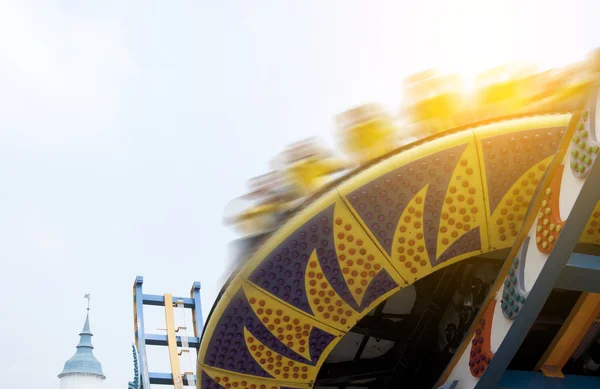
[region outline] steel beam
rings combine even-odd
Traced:
[[[550,377],[558,377],[563,378],[562,369],[569,359],[581,341],[600,312],[600,294],[592,293],[583,293],[578,300],[565,322],[537,365],[535,370],[541,370],[544,375]]]
[[[562,378],[554,378],[546,377],[541,373],[537,372],[517,371],[507,370],[502,376],[495,388],[498,389],[583,389],[595,389],[600,388],[600,377],[572,375],[567,375]]]
[[[150,389],[150,384],[148,370],[148,364],[146,352],[146,344],[143,311],[143,293],[142,289],[143,281],[143,277],[137,276],[133,286],[134,302],[134,328],[135,338],[140,366],[141,384],[141,389]]]
[[[479,389],[494,388],[512,360],[539,314],[550,293],[555,286],[573,251],[600,196],[597,186],[600,181],[600,163],[594,163],[583,185],[552,251],[548,256],[540,274],[533,286],[519,314],[495,354],[485,373],[474,388]],[[549,182],[549,178],[545,177],[544,182]],[[539,201],[532,201],[536,205]],[[574,118],[578,117],[577,113]]]
[[[173,381],[171,382],[175,389],[183,389],[183,384],[177,345],[175,332],[174,315],[173,304],[165,304],[165,315],[167,331],[167,341]],[[173,296],[170,294],[164,294],[164,301],[168,301],[173,300]]]
[[[455,380],[451,382],[449,382],[439,387],[438,389],[455,389],[457,386],[459,381]]]
[[[145,340],[146,345],[161,346],[168,346],[167,335],[152,334],[145,334]],[[199,349],[200,341],[198,337],[188,337],[189,347]],[[178,347],[182,347],[181,335],[176,337]]]
[[[173,383],[173,378],[172,374],[168,373],[150,373],[149,375],[149,379],[151,384],[164,385],[172,385]],[[189,386],[186,374],[181,376],[182,381],[185,386]],[[195,374],[194,379],[196,382],[195,378]]]
[[[164,296],[147,294],[143,294],[143,304],[153,306],[164,306]],[[175,304],[179,301],[183,300],[185,308],[195,308],[195,302],[193,298],[176,297],[172,297],[173,304]]]
[[[353,381],[362,380],[390,374],[394,371],[396,363],[393,358],[385,357],[380,357],[376,358],[356,361],[351,361],[331,363],[327,363],[323,365],[319,373],[327,378],[318,378],[315,383],[316,386],[336,386],[349,383]]]
[[[366,316],[358,322],[350,331],[350,332],[363,335],[370,337],[392,341],[397,341],[406,338],[405,332],[407,327],[406,321],[396,321],[373,316]]]
[[[592,255],[580,254],[572,254],[566,266],[562,272],[556,284],[556,288],[586,292],[596,293],[600,293],[600,257]]]
[[[192,308],[192,314],[194,329],[194,333],[196,338],[201,338],[203,331],[203,324],[204,324],[202,315],[201,302],[200,294],[201,286],[200,282],[196,281],[191,288],[190,295],[195,305]]]

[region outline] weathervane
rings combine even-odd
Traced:
[[[91,296],[90,294],[86,294],[85,293],[84,298],[88,300],[88,304],[87,309],[89,312],[90,308],[90,304]]]

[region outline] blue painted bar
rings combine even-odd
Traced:
[[[566,266],[593,210],[600,197],[600,191],[597,190],[597,186],[600,181],[600,163],[595,162],[592,166],[561,232],[552,250],[548,256],[539,276],[532,288],[519,314],[514,321],[504,340],[499,347],[485,372],[476,385],[474,389],[494,389],[521,345]],[[574,125],[579,119],[579,114],[575,113],[569,126]],[[547,174],[540,185],[548,185],[550,178]],[[539,193],[531,203],[535,205]],[[571,174],[566,168],[564,174]],[[530,232],[522,230],[521,234]],[[597,96],[594,95],[594,103]]]
[[[554,378],[546,377],[541,373],[537,372],[519,371],[515,371],[507,370],[504,374],[496,386],[496,389],[596,389],[600,388],[600,377],[569,375],[565,375],[565,378]]]
[[[168,373],[157,373],[151,372],[150,374],[149,372],[150,382],[151,384],[164,385],[173,385],[173,378],[172,374]],[[182,375],[183,382],[185,386],[188,386],[188,383],[186,375]],[[194,380],[196,380],[195,375],[194,376]]]
[[[137,276],[134,285],[134,309],[135,333],[136,345],[138,350],[140,366],[141,384],[141,389],[150,389],[150,383],[148,371],[148,365],[146,351],[146,343],[143,313],[143,293],[142,289],[143,281],[143,277]]]
[[[167,346],[167,336],[158,334],[145,334],[145,341],[146,345],[161,346]],[[188,343],[190,347],[198,349],[200,344],[199,337],[188,337]],[[181,336],[176,336],[178,347],[182,347]]]
[[[451,382],[448,382],[438,388],[439,389],[455,389],[457,386],[459,381],[457,380],[455,380]]]
[[[194,306],[192,309],[192,313],[194,328],[195,337],[200,338],[203,330],[203,321],[201,305],[201,299],[200,294],[201,286],[200,282],[196,281],[193,285],[190,294],[194,302]]]
[[[143,305],[160,306],[164,306],[164,296],[147,294],[143,294]],[[194,299],[190,298],[177,297],[173,296],[173,303],[175,304],[178,300],[183,300],[185,308],[194,308],[195,306]]]
[[[556,284],[556,288],[586,292],[596,293],[600,293],[600,257],[592,255],[580,254],[572,254],[567,265],[563,270],[559,279]]]

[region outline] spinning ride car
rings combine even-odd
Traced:
[[[443,75],[434,70],[428,70],[405,78],[404,96],[405,104],[401,111],[402,115],[406,117],[418,127],[417,133],[421,137],[438,133],[458,125],[458,118],[464,107],[464,97],[461,92],[461,78],[456,75]]]
[[[391,116],[386,113],[380,105],[371,103],[359,106],[346,111],[340,114],[335,118],[336,132],[340,146],[345,153],[353,160],[362,165],[385,154],[394,149],[397,145],[394,138],[397,131]]]

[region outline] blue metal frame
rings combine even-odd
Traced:
[[[567,375],[563,378],[555,378],[545,377],[542,373],[536,372],[517,371],[507,370],[502,376],[495,388],[498,389],[583,389],[596,389],[600,388],[600,377],[583,376],[575,375]]]
[[[164,385],[173,385],[173,378],[172,374],[168,373],[150,373],[149,375],[151,384]],[[182,375],[183,384],[186,386],[190,386],[188,384],[187,375]],[[197,383],[196,379],[196,376],[194,375],[194,379]]]
[[[145,339],[146,337],[146,345],[161,346],[167,346],[167,335],[151,334],[146,334]],[[188,337],[188,342],[190,347],[198,349],[200,344],[200,341],[198,337]],[[182,348],[181,336],[177,336],[177,346]]]
[[[459,381],[457,380],[455,380],[451,382],[448,382],[438,388],[439,389],[455,389],[457,386]]]
[[[141,385],[142,389],[150,389],[150,382],[148,372],[148,367],[146,351],[146,339],[144,326],[143,305],[143,293],[142,289],[143,281],[143,277],[137,276],[134,285],[135,317],[135,338],[139,356],[140,365]]]
[[[164,296],[158,295],[145,294],[143,297],[143,301],[144,305],[157,306],[164,306]],[[173,302],[175,305],[178,301],[183,300],[184,306],[185,308],[189,308],[193,309],[195,307],[195,303],[193,298],[177,297],[173,296]]]
[[[202,335],[203,327],[203,321],[201,305],[201,299],[200,294],[201,286],[200,282],[196,281],[193,285],[190,294],[193,300],[194,304],[192,308],[192,313],[194,328],[195,337],[199,339]]]
[[[555,287],[557,288],[595,293],[600,293],[600,257],[592,255],[580,254],[572,254],[567,265],[559,278]]]
[[[146,345],[161,346],[168,346],[167,336],[156,334],[146,334],[144,326],[143,305],[158,306],[165,306],[165,301],[164,296],[148,294],[143,294],[142,286],[144,277],[138,276],[135,281],[134,288],[134,308],[135,338],[138,351],[140,366],[141,385],[142,389],[150,389],[150,384],[167,385],[173,385],[173,376],[169,373],[161,373],[149,372],[146,353]],[[174,305],[179,301],[183,301],[184,308],[191,309],[194,328],[194,337],[188,337],[189,347],[198,350],[200,346],[200,338],[203,328],[200,294],[201,285],[200,282],[194,282],[190,294],[191,297],[177,297],[173,296],[172,301]],[[177,346],[182,347],[181,336],[177,336]],[[187,376],[183,374],[183,379],[184,385],[188,386]]]
[[[597,184],[600,180],[600,163],[594,163],[585,181],[552,251],[548,256],[545,264],[537,280],[530,291],[521,311],[515,320],[483,376],[480,379],[475,387],[477,389],[485,389],[494,388],[506,370],[509,364],[518,350],[534,322],[568,262],[594,208],[600,197],[600,193],[597,189]],[[576,113],[573,118],[579,118]],[[548,181],[548,177],[544,181]]]

